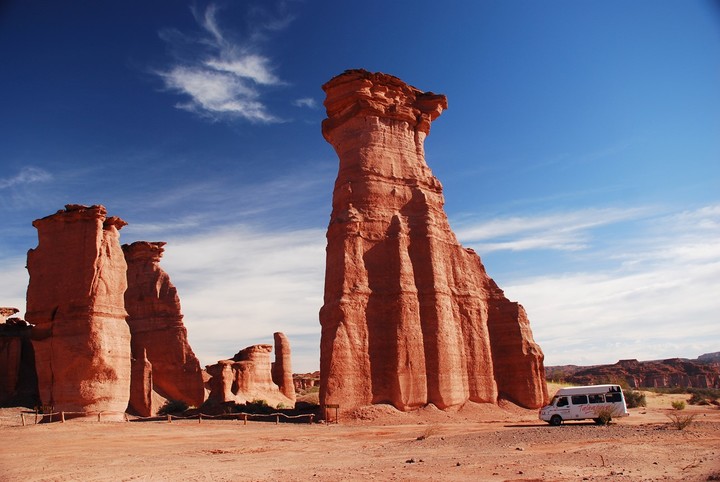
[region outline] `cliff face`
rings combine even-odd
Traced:
[[[130,332],[127,324],[123,295],[127,287],[126,264],[119,242],[119,231],[126,223],[118,217],[108,217],[104,206],[67,205],[64,210],[33,222],[38,231],[39,245],[28,252],[27,266],[30,276],[27,294],[27,321],[35,326],[32,331],[40,398],[43,404],[53,404],[59,411],[111,411],[124,412],[128,403],[130,387]]]
[[[570,383],[584,385],[623,380],[632,388],[673,388],[677,387],[698,388],[720,388],[720,362],[715,354],[707,354],[695,359],[673,358],[664,360],[640,361],[634,359],[626,360],[621,360],[611,365],[579,366],[573,365],[546,367],[547,379],[566,381]]]
[[[487,274],[477,254],[460,246],[449,226],[443,207],[442,187],[425,162],[423,145],[431,124],[448,105],[445,96],[424,93],[391,76],[358,70],[344,73],[325,84],[327,117],[323,124],[323,136],[336,149],[340,162],[328,234],[324,306],[321,310],[321,403],[340,404],[344,409],[375,403],[389,403],[404,411],[431,403],[443,409],[469,400],[495,403],[499,395],[527,407],[540,407],[547,397],[540,347],[535,344],[523,308],[507,299]]]
[[[152,389],[166,399],[181,400],[192,406],[200,406],[204,400],[205,393],[200,364],[189,345],[178,294],[168,275],[159,265],[166,243],[140,241],[122,246],[128,268],[127,272],[128,288],[124,296],[131,336],[131,347],[134,363],[144,367],[149,364],[152,375]],[[144,372],[145,368],[136,367],[137,373]],[[135,407],[138,412],[147,412],[147,410]],[[148,382],[142,382],[143,387]]]

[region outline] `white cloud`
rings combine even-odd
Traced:
[[[288,336],[293,350],[293,361],[295,371],[309,371],[318,369],[320,331],[318,313],[323,301],[325,231],[319,229],[282,232],[269,232],[241,225],[235,225],[198,235],[169,238],[161,264],[178,289],[191,345],[203,364],[208,364],[230,357],[240,349],[255,343],[272,343],[272,333],[282,331]]]
[[[226,37],[220,27],[216,18],[217,6],[210,4],[202,15],[195,12],[196,19],[206,34],[192,43],[179,34],[160,36],[168,42],[182,43],[184,46],[198,44],[205,46],[205,51],[191,56],[167,69],[156,72],[164,81],[166,87],[190,98],[188,102],[177,103],[177,107],[214,119],[220,116],[240,117],[253,122],[268,123],[281,121],[278,117],[269,113],[266,105],[262,102],[259,87],[284,84],[274,73],[271,60],[257,51],[257,47],[249,41],[244,44],[235,43]]]
[[[212,59],[205,62],[206,65],[216,70],[230,73],[237,77],[249,79],[258,84],[265,85],[276,85],[281,83],[279,79],[272,73],[269,67],[269,59],[258,55],[249,54],[242,57],[225,61],[221,61]]]
[[[239,76],[202,69],[183,67],[176,67],[171,70],[161,74],[168,87],[190,96],[190,102],[178,103],[177,107],[203,115],[213,116],[219,114],[227,114],[239,116],[251,121],[268,122],[278,121],[275,117],[268,113],[266,107],[260,102],[256,100],[259,95],[254,89],[243,82]]]
[[[26,302],[26,293],[28,284],[29,276],[25,266],[26,260],[24,256],[0,259],[0,266],[2,266],[2,272],[0,276],[0,306],[15,307],[21,311],[15,316],[24,317]]]
[[[515,216],[503,219],[498,219],[462,226],[456,230],[457,237],[463,244],[471,244],[478,252],[485,253],[500,250],[520,251],[534,249],[579,250],[587,247],[588,233],[591,229],[623,221],[636,219],[649,214],[650,210],[645,208],[631,208],[627,209],[608,208],[604,209],[588,209],[576,211],[535,216]]]
[[[711,206],[676,215],[654,216],[652,232],[641,231],[613,245],[611,254],[600,250],[593,252],[600,262],[596,271],[552,273],[543,276],[515,280],[503,287],[508,297],[523,304],[527,310],[535,336],[546,354],[547,365],[612,363],[623,358],[653,359],[680,356],[696,356],[706,352],[718,350],[717,342],[720,338],[720,297],[720,210],[720,206]]]
[[[19,185],[42,182],[47,182],[52,180],[52,175],[43,169],[34,167],[23,167],[19,173],[12,177],[6,178],[0,178],[0,189],[4,189]]]
[[[319,106],[316,100],[312,98],[301,98],[294,101],[293,100],[293,105],[297,107],[304,107],[308,108],[315,109]]]

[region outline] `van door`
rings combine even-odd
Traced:
[[[556,401],[554,413],[561,416],[563,421],[570,420],[570,405],[568,396],[559,396]]]

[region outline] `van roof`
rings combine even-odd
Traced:
[[[571,387],[567,387],[559,389],[555,396],[562,395],[592,394],[608,393],[607,392],[622,390],[620,386],[615,384],[603,384],[601,385],[579,386]]]

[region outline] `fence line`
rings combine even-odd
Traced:
[[[66,415],[79,415],[87,417],[97,415],[97,421],[101,422],[101,415],[119,414],[123,415],[124,421],[129,422],[160,421],[165,420],[170,424],[173,419],[180,420],[188,420],[197,419],[199,424],[204,419],[234,419],[238,420],[242,417],[245,426],[249,417],[275,417],[275,424],[280,424],[280,418],[289,419],[309,418],[308,423],[312,424],[314,422],[315,414],[309,414],[289,415],[277,412],[270,414],[258,414],[241,412],[235,413],[214,415],[199,413],[195,415],[183,416],[167,414],[166,416],[156,416],[146,417],[134,416],[131,419],[126,412],[112,411],[90,412],[73,412],[65,411],[44,413],[34,412],[24,412],[20,413],[22,426],[27,426],[25,414],[35,414],[34,424],[38,424],[38,417],[49,417],[49,422],[53,422],[53,416],[60,415],[60,422],[64,424]]]

